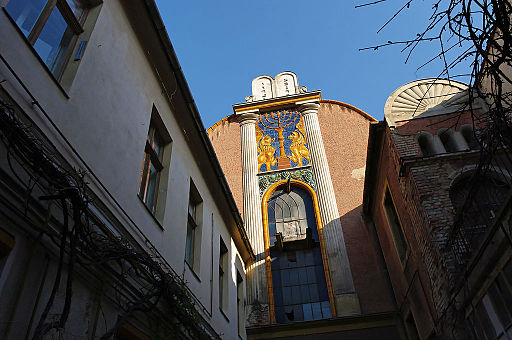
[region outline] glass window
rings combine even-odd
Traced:
[[[82,32],[83,30],[79,21],[84,13],[84,8],[81,1],[77,0],[10,0],[7,5],[6,9],[35,50],[50,70],[54,76],[58,76],[67,57],[74,38]]]
[[[268,210],[269,225],[276,226],[269,229],[269,238],[273,244],[270,249],[272,276],[276,322],[283,323],[328,318],[332,317],[325,276],[312,200],[310,195],[302,189],[293,187],[291,191],[277,190],[270,198],[267,206]]]
[[[191,179],[189,194],[188,215],[187,228],[186,245],[185,260],[189,265],[195,269],[198,267],[195,261],[196,253],[199,249],[200,245],[200,233],[201,215],[202,211],[201,206],[202,200],[197,189]]]
[[[240,273],[237,270],[236,278],[237,276],[237,311],[238,331],[238,335],[242,338],[244,337],[244,333],[243,331],[245,327],[244,307],[243,290],[243,279]]]
[[[7,11],[27,38],[34,27],[37,20],[41,14],[47,3],[47,0],[10,0],[7,5],[6,8]]]
[[[219,305],[220,309],[225,310],[228,304],[227,298],[228,298],[227,292],[228,266],[229,261],[228,260],[228,250],[222,238],[220,238],[219,262]]]
[[[158,192],[158,188],[160,173],[163,168],[162,161],[162,155],[163,143],[161,142],[162,138],[155,139],[155,135],[159,135],[153,123],[151,121],[146,143],[143,161],[143,164],[139,189],[139,196],[151,212],[155,214]]]
[[[408,246],[403,232],[402,226],[393,201],[388,187],[386,190],[383,204],[385,212],[391,232],[400,260],[404,261]]]
[[[467,321],[473,330],[475,338],[480,339],[488,339],[505,338],[512,335],[512,288],[505,274],[511,262],[509,262],[497,276],[482,299],[470,314]]]

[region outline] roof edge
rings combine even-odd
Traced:
[[[362,110],[352,105],[342,102],[334,100],[329,100],[323,99],[319,101],[321,102],[319,103],[325,103],[336,104],[342,106],[344,106],[355,111],[365,118],[371,121],[372,122],[378,122],[378,120],[373,117]]]

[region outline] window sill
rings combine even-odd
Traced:
[[[43,68],[59,89],[62,93],[66,99],[69,99],[70,97],[67,92],[62,86],[55,76],[53,74],[48,67],[35,50],[16,23],[12,18],[5,8],[6,7],[1,7],[4,13],[14,27],[18,32],[20,36],[34,56],[35,56]]]
[[[231,321],[229,319],[221,307],[219,307],[219,310],[220,312],[228,323]]]
[[[198,282],[201,282],[199,275],[198,275],[190,264],[185,260],[186,261],[184,261],[187,266],[192,274]]]
[[[140,202],[147,212],[152,218],[154,221],[158,226],[161,230],[162,231],[164,231],[165,230],[160,222],[156,217],[146,205],[142,199],[141,199],[139,195],[137,195],[138,198]]]

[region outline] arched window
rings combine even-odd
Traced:
[[[461,133],[469,147],[470,150],[478,150],[481,148],[480,147],[474,133],[473,126],[468,124],[461,126],[459,130],[460,134]]]
[[[313,202],[312,198],[306,190],[298,187],[292,186],[288,192],[286,188],[278,189],[271,195],[267,204],[271,262],[272,278],[276,322],[283,323],[298,321],[316,320],[331,317],[331,312],[329,298],[323,264]]]
[[[431,156],[436,154],[436,152],[434,146],[433,137],[430,133],[426,132],[423,131],[418,134],[417,140],[422,152],[423,156],[426,157]]]
[[[502,180],[492,176],[480,176],[474,185],[476,185],[475,189],[471,190],[472,185],[471,176],[465,176],[454,184],[450,190],[450,197],[456,214],[462,214],[461,219],[461,226],[465,240],[469,242],[469,246],[473,246],[473,243],[478,241],[478,237],[484,233],[487,227],[491,225],[510,191],[509,185]],[[465,207],[465,202],[471,192],[470,200]]]

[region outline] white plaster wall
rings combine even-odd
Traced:
[[[227,337],[237,338],[235,279],[230,285],[229,324],[219,312],[216,286],[218,270],[215,262],[218,257],[218,234],[222,235],[226,244],[231,244],[231,257],[237,253],[224,221],[221,217],[213,196],[203,178],[183,135],[177,124],[176,117],[189,112],[175,112],[162,94],[162,90],[121,6],[119,1],[104,1],[97,21],[67,98],[44,68],[4,12],[0,10],[0,52],[24,82],[65,137],[107,190],[131,219],[176,271],[186,280],[194,293],[208,311],[213,309],[212,325]],[[166,205],[161,229],[143,205],[137,195],[144,148],[153,104],[155,105],[173,141]],[[199,275],[200,282],[188,272],[184,262],[188,196],[191,177],[203,200],[202,254]],[[4,67],[0,65],[0,78],[8,81],[3,85],[53,141],[62,153],[68,156],[72,164],[79,164],[77,158],[50,126],[38,109],[30,110],[30,100]],[[214,264],[213,291],[210,285],[211,257],[212,214],[213,214]],[[106,199],[105,203],[119,216],[124,215],[104,191],[98,193]]]

